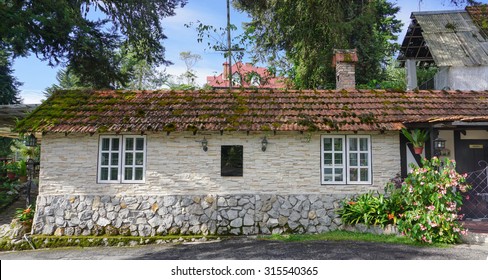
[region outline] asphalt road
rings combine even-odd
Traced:
[[[446,248],[424,247],[379,243],[339,241],[287,242],[260,240],[250,237],[237,237],[218,241],[209,241],[200,243],[194,242],[175,244],[148,245],[131,247],[62,248],[54,249],[46,249],[12,252],[0,252],[0,260],[488,260],[488,245],[456,245]]]

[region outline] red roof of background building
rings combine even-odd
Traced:
[[[233,85],[233,87],[246,88],[252,88],[275,89],[282,89],[286,88],[285,79],[281,77],[277,77],[273,75],[269,72],[267,68],[263,67],[257,67],[249,63],[236,62],[232,67],[232,74],[238,73],[241,75],[242,85]],[[216,76],[207,76],[207,84],[211,87],[216,89],[225,88],[229,88],[229,80],[223,72]],[[252,73],[256,73],[261,78],[261,82],[258,86],[256,85],[252,85],[250,79]],[[224,63],[222,67],[228,67],[228,63]]]

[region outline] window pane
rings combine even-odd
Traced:
[[[367,151],[369,150],[368,143],[368,138],[360,138],[360,150],[363,151]]]
[[[134,147],[134,139],[132,138],[126,138],[126,145],[125,149],[128,151],[132,151],[134,149],[133,145]]]
[[[144,158],[143,153],[135,153],[135,164],[138,165],[143,165],[144,161]]]
[[[356,168],[351,168],[349,171],[350,175],[349,173],[349,180],[352,181],[358,181],[358,169]]]
[[[101,165],[104,166],[105,166],[109,164],[109,153],[102,153],[101,156]]]
[[[323,139],[324,143],[324,151],[332,151],[332,138],[325,138]]]
[[[143,180],[143,168],[139,167],[135,168],[135,178],[133,179],[138,180]]]
[[[102,140],[102,151],[108,151],[110,147],[110,139],[106,138],[105,138],[103,139]]]
[[[243,146],[239,145],[233,146],[221,146],[221,176],[243,176]]]
[[[358,154],[354,153],[350,153],[352,154],[349,154],[349,165],[352,166],[358,166]]]
[[[360,166],[368,166],[368,154],[366,153],[361,153],[360,156]]]
[[[335,171],[335,181],[343,181],[343,169],[341,168],[337,168],[333,171]]]
[[[112,141],[112,145],[111,150],[114,151],[118,151],[119,149],[119,139],[117,138],[113,138]]]
[[[136,141],[136,150],[141,151],[145,150],[144,149],[144,139],[142,138],[137,138]]]
[[[369,181],[368,178],[369,177],[368,174],[368,169],[366,168],[361,168],[360,171],[360,181],[367,181],[365,182]]]
[[[324,171],[324,181],[333,181],[333,174],[332,170],[334,169],[330,168],[325,168]]]
[[[343,163],[343,154],[341,153],[335,153],[334,156],[334,163],[337,165],[342,165]]]
[[[124,170],[124,180],[132,180],[132,168],[130,167],[126,167]]]
[[[119,155],[118,153],[111,153],[112,158],[111,159],[111,165],[118,165]]]
[[[110,168],[110,180],[118,180],[118,168]]]
[[[108,175],[109,171],[108,173],[108,168],[104,167],[105,168],[101,168],[101,172],[100,179],[103,180],[108,180],[109,175],[108,177]]]
[[[125,164],[128,165],[133,165],[133,153],[126,153],[125,156]]]
[[[324,165],[332,165],[332,154],[330,153],[324,153]]]
[[[349,151],[357,151],[358,149],[357,142],[357,138],[350,138],[349,141]]]
[[[343,148],[343,143],[342,138],[334,138],[334,150],[337,151],[341,151],[343,150],[342,146]]]

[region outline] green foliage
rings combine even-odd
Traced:
[[[22,160],[21,162],[20,160],[19,167],[19,176],[27,176],[27,166],[26,161]]]
[[[11,138],[4,137],[0,137],[0,158],[10,157],[8,156],[10,156],[12,152],[11,150],[11,146],[14,140]]]
[[[3,209],[9,205],[17,199],[19,195],[19,193],[17,189],[17,184],[13,182],[6,181],[2,182],[4,178],[1,177],[2,173],[2,168],[0,162],[0,209]]]
[[[322,1],[293,1],[273,0],[269,1],[261,0],[257,1],[235,0],[235,5],[241,10],[248,12],[252,19],[246,26],[247,36],[255,42],[255,60],[268,60],[272,66],[277,65],[286,71],[287,76],[291,78],[297,88],[325,88],[332,87],[335,83],[335,71],[331,65],[333,49],[348,49],[357,48],[359,59],[357,67],[357,83],[364,84],[374,79],[383,80],[383,73],[381,65],[386,64],[386,59],[392,56],[399,47],[395,42],[397,35],[401,30],[402,23],[394,17],[400,8],[385,0],[362,1],[358,0]]]
[[[35,212],[35,207],[32,205],[30,205],[26,208],[20,208],[16,209],[15,216],[15,218],[19,219],[21,221],[29,221],[33,220]]]
[[[426,130],[416,129],[411,132],[410,133],[407,129],[403,128],[401,132],[414,147],[423,147],[426,141],[429,137],[429,132]]]
[[[389,183],[385,189],[385,194],[381,194],[377,192],[369,192],[358,196],[350,200],[347,199],[342,202],[342,207],[338,211],[344,224],[355,224],[362,223],[368,225],[374,225],[385,226],[389,224],[396,224],[399,216],[404,210],[403,201],[401,197],[399,189],[395,188],[393,183]]]
[[[122,72],[119,66],[121,57],[116,54],[116,50],[122,49],[123,45],[132,49],[139,60],[144,60],[153,65],[170,63],[164,57],[164,48],[161,42],[166,38],[162,26],[162,18],[174,15],[176,7],[185,5],[188,0],[143,0],[139,1],[125,0],[107,0],[59,1],[55,0],[39,1],[30,0],[22,1],[5,0],[0,2],[0,22],[1,46],[11,52],[15,56],[25,56],[32,53],[43,60],[47,60],[50,65],[66,64],[79,78],[82,84],[90,84],[97,88],[105,88],[112,87],[116,82],[124,84],[127,80],[128,76]],[[94,17],[93,11],[97,12]]]
[[[470,187],[465,183],[465,177],[457,173],[455,169],[455,162],[446,158],[442,163],[438,158],[434,157],[430,161],[426,159],[422,160],[422,167],[410,166],[414,169],[408,176],[402,186],[401,193],[404,200],[405,210],[403,217],[399,220],[398,225],[400,231],[411,238],[417,241],[430,243],[434,242],[445,243],[455,243],[460,241],[460,235],[467,233],[462,227],[458,220],[461,217],[457,214],[462,204],[462,193],[466,192]]]
[[[19,96],[19,92],[18,87],[22,85],[22,84],[18,82],[12,74],[13,74],[11,57],[10,53],[5,50],[3,44],[0,43],[0,105],[11,104],[21,104],[21,99]]]
[[[353,200],[343,202],[342,208],[338,212],[344,224],[354,224],[363,223],[369,225],[385,225],[388,220],[388,215],[386,207],[385,198],[383,194],[374,193],[373,191],[368,193],[362,194]]]
[[[124,48],[113,55],[119,58],[113,61],[114,64],[119,70],[123,79],[119,80],[105,81],[95,84],[91,81],[81,78],[77,71],[70,66],[59,71],[56,76],[57,83],[45,89],[44,95],[47,97],[51,96],[55,91],[68,89],[73,90],[79,89],[102,88],[110,87],[117,89],[146,90],[154,90],[162,88],[167,82],[170,75],[163,71],[157,69],[156,65],[150,63],[146,61],[138,59],[135,53]]]

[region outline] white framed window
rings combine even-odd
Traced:
[[[234,86],[241,86],[242,84],[241,79],[241,75],[237,72],[232,75],[232,82]]]
[[[372,184],[371,156],[371,139],[369,135],[340,135],[328,136],[323,135],[321,138],[321,164],[322,184]]]
[[[101,136],[99,144],[98,183],[141,183],[145,181],[146,157],[146,140],[145,136],[135,136],[130,135],[126,136]]]

